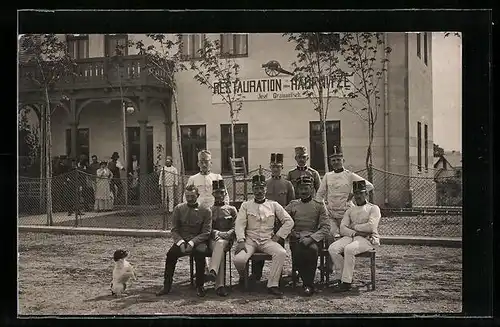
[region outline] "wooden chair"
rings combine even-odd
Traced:
[[[230,288],[232,286],[232,282],[231,255],[231,249],[229,248],[224,254],[224,261],[223,265],[224,277],[224,286],[226,286],[226,270],[229,266],[229,284]],[[195,285],[194,280],[194,257],[191,253],[189,257],[190,265],[190,285],[193,286]],[[211,250],[209,254],[208,251],[205,255],[205,257],[211,257]],[[227,259],[229,259],[229,265],[227,265]]]
[[[243,277],[244,279],[244,289],[248,291],[248,284],[249,274],[251,262],[255,261],[259,261],[272,260],[272,256],[268,254],[259,252],[255,252],[249,259],[246,264]]]
[[[324,283],[326,279],[326,285],[330,284],[329,283],[329,275],[330,275],[327,271],[328,266],[331,259],[328,250],[324,242],[319,254],[320,259],[321,279],[321,283]],[[375,274],[376,274],[375,269],[375,262],[376,252],[374,249],[356,255],[355,258],[370,258],[371,282],[364,285],[371,286],[371,291],[375,290],[376,281]]]

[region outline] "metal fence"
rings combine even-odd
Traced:
[[[77,170],[45,180],[19,177],[19,212],[18,225],[42,225],[87,227],[158,229],[171,229],[171,215],[167,213],[167,204],[164,199],[166,189],[160,184],[157,172],[135,179],[102,179]],[[375,187],[372,201],[381,207],[383,216],[379,225],[380,235],[454,237],[460,237],[462,228],[462,205],[461,180],[456,178],[444,178],[438,179],[400,175],[373,169],[373,183]],[[252,197],[251,179],[259,170],[253,170],[245,176],[224,176],[225,183],[231,203],[237,204]],[[187,182],[189,176],[176,176],[179,185],[174,188],[175,205],[183,198],[183,187]],[[47,185],[49,181],[51,185],[52,201],[52,212],[47,214]],[[271,172],[263,168],[262,173],[267,177],[271,177]],[[367,170],[356,172],[367,179]]]

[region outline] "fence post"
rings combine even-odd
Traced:
[[[233,205],[236,201],[236,196],[237,192],[236,187],[236,180],[234,172],[233,173],[232,177],[233,187]]]
[[[75,199],[74,208],[73,208],[75,212],[75,227],[78,227],[78,222],[80,206],[80,198],[79,181],[80,175],[79,177],[79,172],[76,168],[75,171],[75,177],[70,181],[74,183],[75,193]]]

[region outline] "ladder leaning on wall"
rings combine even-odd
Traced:
[[[234,158],[230,157],[230,160],[233,177],[232,176],[233,186],[233,202],[241,201],[240,200],[239,196],[243,196],[243,201],[246,201],[248,199],[247,184],[247,169],[244,157],[238,158]],[[237,191],[241,189],[240,184],[243,184],[243,193]]]

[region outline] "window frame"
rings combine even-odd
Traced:
[[[181,60],[185,61],[196,60],[201,60],[201,55],[196,51],[195,50],[193,54],[190,53],[191,48],[189,47],[186,55],[183,51],[185,46],[184,41],[184,37],[186,37],[189,39],[194,38],[191,40],[187,40],[190,41],[188,45],[196,43],[194,42],[196,35],[200,35],[200,41],[201,43],[199,49],[203,49],[203,42],[206,38],[206,34],[204,33],[188,33],[184,34],[181,34],[181,45],[180,43],[181,49]]]
[[[220,49],[221,53],[220,54],[221,58],[241,58],[248,57],[249,55],[249,34],[247,33],[222,33],[219,35],[220,45]],[[232,41],[233,53],[229,53],[223,52],[224,48],[224,36],[231,35],[232,35],[233,39]],[[236,53],[235,45],[237,44],[237,40],[238,36],[242,36],[245,43],[246,53]]]
[[[423,33],[424,42],[423,43],[423,49],[424,61],[425,65],[428,65],[428,37],[427,33]]]
[[[225,144],[231,146],[231,135],[229,130],[230,124],[220,124],[220,134],[221,156],[220,160],[221,166],[221,174],[232,174],[232,170],[231,168],[230,161],[228,161],[228,167],[225,167],[224,161],[226,156],[223,153]],[[248,171],[249,164],[248,160],[249,156],[248,142],[249,136],[249,128],[248,123],[235,123],[235,129],[239,127],[244,127],[246,133],[242,134],[241,133],[235,134],[235,145],[237,149],[239,144],[242,140],[246,149],[244,154],[246,170]],[[225,128],[229,129],[227,134],[223,133]],[[229,159],[232,153],[228,153],[228,159]]]
[[[420,121],[418,121],[417,124],[417,167],[419,172],[423,171],[422,170],[422,136],[421,129],[422,125]]]
[[[315,153],[316,149],[315,144],[318,140],[321,144],[321,139],[318,137],[313,137],[314,126],[318,124],[320,125],[320,132],[321,130],[321,121],[309,121],[309,135],[310,157],[310,163],[311,167],[317,170],[321,175],[331,170],[330,163],[328,163],[329,167],[322,168],[316,164],[316,159],[320,160],[317,163],[321,162],[321,166],[324,163],[322,150],[320,159],[315,157],[318,155]],[[342,131],[342,127],[341,120],[326,120],[327,134],[327,154],[329,155],[333,153],[333,146],[341,147],[342,142],[341,139]],[[335,130],[335,125],[338,125],[338,135],[334,135],[330,140],[329,138],[328,127],[329,123],[333,125],[333,130]]]
[[[180,125],[181,133],[181,139],[184,162],[184,170],[186,174],[195,174],[199,172],[199,168],[197,164],[197,152],[200,150],[206,149],[207,145],[207,128],[206,124],[187,124],[185,125]],[[204,134],[203,138],[195,138],[185,139],[183,131],[186,128],[197,128],[195,129],[201,128],[204,130]],[[191,158],[189,158],[189,162],[190,161],[194,160],[193,167],[188,167],[186,166],[188,162],[187,157],[183,154],[186,152],[191,153]],[[185,148],[188,144],[191,148],[194,144],[196,148],[199,148],[198,151],[189,151],[193,149],[187,149]],[[197,143],[204,145],[201,147],[196,146]]]
[[[429,167],[428,143],[428,124],[424,124],[424,155],[425,155],[424,159],[425,171],[428,171]]]
[[[421,60],[421,52],[422,48],[421,43],[421,33],[417,33],[417,55]]]
[[[128,45],[128,34],[105,34],[104,37],[104,56],[107,57],[112,57],[118,54],[115,53],[111,54],[109,53],[108,44],[109,41],[115,39],[121,39],[121,38],[125,39],[125,44]],[[128,56],[128,47],[127,45],[124,49],[124,53],[119,55],[124,56]]]
[[[87,34],[66,34],[66,42],[68,50],[68,53],[72,53],[70,51],[70,45],[72,42],[76,42],[76,46],[77,50],[74,52],[74,56],[72,58],[76,60],[83,59],[88,59],[89,57],[89,47],[90,49],[89,35]],[[83,57],[79,57],[81,44],[80,41],[85,41],[87,45],[86,48],[84,52],[84,56]]]
[[[337,38],[336,43],[334,46],[334,49],[326,49],[326,45],[325,42],[320,39],[319,41],[320,45],[319,51],[329,52],[336,51],[340,51],[340,33],[320,33],[320,36],[334,36]],[[318,50],[314,41],[313,40],[313,36],[315,35],[311,35],[308,39],[308,49],[310,52],[314,52],[318,51]],[[321,48],[321,45],[323,45],[324,49]]]

